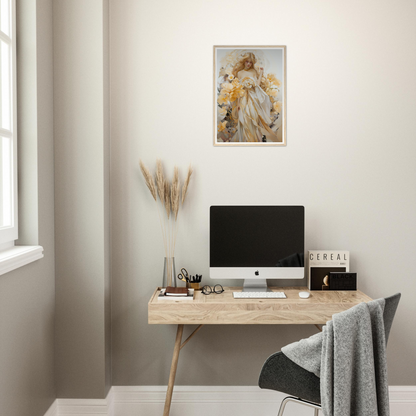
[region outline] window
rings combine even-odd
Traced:
[[[17,229],[17,154],[16,131],[16,77],[15,0],[0,0],[0,248],[4,248],[8,246],[13,246],[18,236]]]
[[[43,248],[39,246],[20,246],[14,244],[18,237],[17,218],[17,137],[16,133],[17,127],[16,82],[16,15],[15,0],[0,0],[0,275],[4,274],[30,263],[43,257]]]

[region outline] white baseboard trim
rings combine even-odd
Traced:
[[[114,416],[114,402],[113,400],[114,396],[111,388],[105,399],[56,399],[44,416],[95,416],[101,415],[102,416]]]
[[[105,416],[113,416],[114,412],[114,396],[113,391],[111,388],[109,392],[105,399],[57,399],[58,405],[58,416]]]
[[[412,416],[416,415],[416,386],[389,386],[390,416]]]
[[[176,386],[172,399],[171,416],[208,416],[212,415],[243,416],[252,416],[253,414],[276,415],[281,400],[287,395],[269,390],[262,390],[256,386]],[[166,386],[113,386],[106,399],[57,399],[45,415],[46,416],[160,416],[163,412],[166,390]],[[390,386],[390,408],[391,416],[416,416],[416,386]],[[288,403],[284,416],[310,416],[310,408]]]

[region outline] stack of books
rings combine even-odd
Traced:
[[[162,288],[157,298],[158,300],[177,301],[192,301],[194,298],[194,289],[182,287],[180,288],[172,287],[168,286],[167,288]]]

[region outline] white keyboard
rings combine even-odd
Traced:
[[[247,298],[260,299],[281,299],[286,298],[286,296],[284,292],[233,292],[233,297],[237,299]]]

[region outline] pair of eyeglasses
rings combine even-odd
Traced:
[[[211,286],[207,285],[203,286],[202,289],[202,293],[205,295],[210,295],[211,293],[220,294],[224,292],[224,288],[219,283],[212,288]]]

